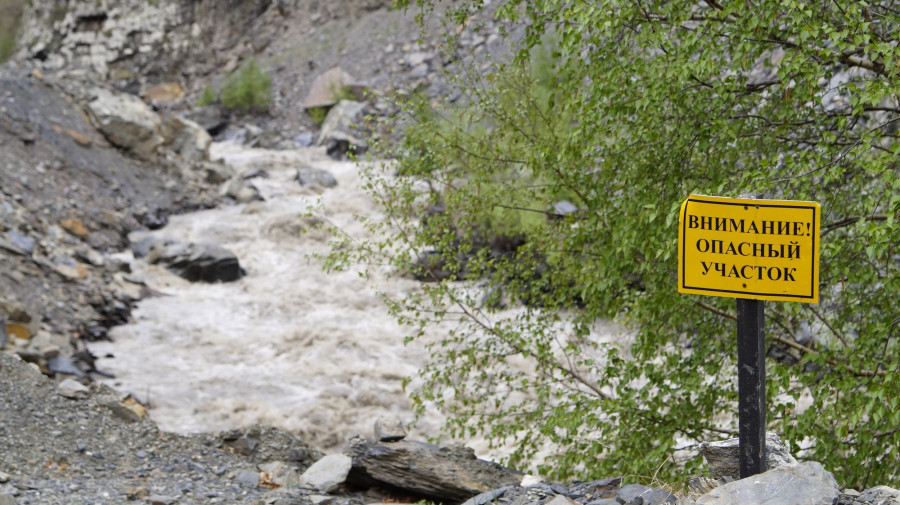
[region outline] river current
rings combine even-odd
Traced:
[[[110,384],[149,403],[152,418],[163,430],[182,433],[226,430],[258,423],[273,424],[326,451],[338,451],[354,433],[370,437],[375,419],[393,415],[408,423],[415,418],[402,384],[404,377],[414,377],[427,356],[420,341],[402,344],[411,330],[400,326],[384,307],[378,293],[396,297],[419,288],[418,281],[387,271],[369,271],[369,280],[361,278],[359,269],[327,273],[315,255],[327,252],[330,233],[310,227],[309,211],[355,237],[365,238],[368,233],[358,217],[377,219],[381,212],[360,188],[359,167],[352,162],[334,162],[318,149],[282,151],[259,150],[228,143],[216,143],[211,157],[222,158],[242,174],[264,169],[268,176],[251,179],[265,200],[174,216],[165,228],[151,232],[135,232],[131,240],[152,236],[182,241],[215,243],[235,252],[248,275],[233,283],[190,283],[157,266],[133,260],[133,270],[157,295],[140,300],[131,323],[112,330],[113,341],[94,344],[91,351],[103,357],[97,366],[116,375]],[[322,168],[333,174],[339,185],[328,189],[303,187],[294,179],[298,166]],[[437,435],[444,418],[437,411],[428,411],[410,435],[419,439]],[[499,457],[480,440],[463,440],[483,457]],[[449,329],[438,325],[425,338],[434,338]]]

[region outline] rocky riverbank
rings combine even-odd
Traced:
[[[803,503],[851,505],[900,504],[899,492],[882,486],[861,492],[843,489],[820,464],[791,462],[762,476],[738,481],[732,474],[651,489],[621,475],[585,483],[552,483],[476,458],[471,449],[432,446],[420,440],[437,428],[434,419],[409,436],[383,424],[373,431],[373,403],[387,412],[403,409],[402,377],[411,374],[416,351],[401,351],[399,333],[362,343],[339,335],[323,319],[306,318],[290,344],[266,342],[281,355],[253,354],[237,344],[258,337],[258,319],[237,320],[228,348],[217,351],[233,377],[246,360],[304,367],[315,376],[286,385],[280,368],[238,377],[246,388],[227,393],[244,401],[265,397],[251,390],[301,397],[305,404],[281,418],[295,423],[287,430],[235,421],[240,408],[222,412],[177,406],[194,387],[175,367],[165,369],[142,351],[165,357],[179,329],[204,329],[216,321],[194,321],[182,328],[157,315],[174,310],[159,300],[170,293],[188,317],[193,299],[228,307],[210,293],[223,285],[191,283],[206,280],[233,281],[247,273],[245,306],[274,320],[299,318],[296,312],[282,314],[253,298],[279,289],[279,282],[303,283],[289,271],[261,276],[261,263],[281,260],[268,248],[322,235],[303,198],[340,201],[347,208],[320,217],[351,223],[361,201],[332,189],[351,185],[353,165],[343,164],[331,173],[313,165],[337,159],[350,147],[363,151],[366,143],[346,126],[366,113],[393,115],[392,93],[419,93],[431,99],[456,99],[446,85],[444,69],[506,50],[499,26],[490,19],[471,19],[450,29],[462,34],[453,55],[435,49],[445,29],[435,22],[424,34],[412,23],[413,13],[400,13],[375,0],[310,3],[298,1],[72,1],[63,3],[33,0],[21,36],[17,60],[0,71],[0,350],[0,504],[132,503],[352,504],[433,501],[446,503],[540,505]],[[225,74],[254,57],[273,75],[273,99],[267,116],[240,116],[216,107],[193,107],[204,86],[219,86]],[[328,373],[328,352],[301,357],[284,349],[332,336],[356,357],[377,354],[380,358],[352,380]],[[126,373],[117,370],[119,391],[101,383],[125,359],[143,360],[163,382],[183,383],[186,393],[154,399]],[[132,308],[144,298],[143,325],[158,342],[131,340],[125,352],[107,342],[110,328],[132,320]],[[206,414],[243,427],[214,433],[173,434]],[[313,380],[324,380],[342,414],[323,414],[323,399],[296,393]],[[229,227],[254,218],[262,222],[255,245],[235,247],[237,233]],[[170,216],[202,208],[215,217],[198,230]],[[369,100],[337,103],[333,96],[316,96],[336,84]],[[365,309],[376,299],[348,282],[344,298]],[[306,107],[332,107],[336,113],[319,128]],[[213,135],[234,147],[209,157]],[[164,266],[180,275],[155,284],[146,277],[161,274]],[[354,313],[353,319],[372,333],[377,321]],[[149,402],[161,413],[162,431],[146,412]],[[310,274],[310,290],[333,282]],[[187,333],[185,347],[189,352],[198,333]],[[405,278],[398,289],[414,289],[414,281]],[[228,395],[215,389],[216,401]]]

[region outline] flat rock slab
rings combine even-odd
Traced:
[[[523,475],[516,471],[491,462],[477,459],[472,449],[460,446],[454,447],[440,447],[427,443],[403,440],[398,442],[384,443],[361,441],[351,446],[348,450],[352,460],[352,469],[347,483],[364,486],[379,484],[397,488],[409,493],[446,502],[453,501],[461,502],[482,493],[509,485],[519,485]]]
[[[777,468],[758,475],[725,484],[702,496],[696,501],[697,505],[742,505],[746,504],[769,505],[831,505],[840,492],[834,476],[825,470],[821,464],[816,462],[806,462],[795,466]]]

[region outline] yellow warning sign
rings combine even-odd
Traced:
[[[692,195],[681,205],[679,228],[679,269],[678,292],[726,297],[818,303],[819,264],[820,206],[814,202],[725,198],[712,196]]]

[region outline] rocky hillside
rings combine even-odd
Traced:
[[[282,431],[264,427],[187,437],[159,432],[137,400],[90,381],[97,373],[88,342],[106,337],[107,327],[127,321],[132,304],[148,292],[119,255],[131,230],[162,227],[170,214],[257,197],[226,165],[207,159],[212,136],[240,139],[251,145],[282,149],[318,144],[338,156],[351,144],[366,147],[345,124],[364,110],[390,116],[392,92],[414,89],[426,96],[451,98],[443,71],[509,49],[491,19],[472,19],[466,25],[443,27],[436,15],[422,32],[408,13],[391,10],[385,0],[32,0],[23,18],[14,59],[0,68],[0,350],[0,490],[0,504],[111,503],[165,503],[339,504],[409,502],[424,498],[450,503],[581,504],[660,504],[680,500],[669,492],[628,483],[619,477],[570,485],[552,484],[475,458],[471,451],[403,440],[404,434],[383,425],[350,444],[344,454],[325,456]],[[715,481],[698,481],[692,493],[704,504],[757,503],[900,503],[897,490],[878,488],[861,493],[841,489],[830,474],[814,462],[778,468],[764,477],[718,486],[735,478],[724,473]],[[215,106],[197,106],[204,88],[219,89],[229,74],[253,59],[272,79],[272,99],[264,113],[240,114]],[[335,105],[334,84],[369,103],[346,100],[332,108],[321,129],[311,108]],[[462,34],[452,55],[440,53],[436,46],[447,29]],[[695,503],[690,495],[679,502]]]

